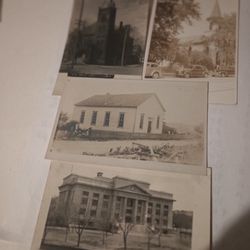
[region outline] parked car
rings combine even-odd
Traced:
[[[183,77],[188,78],[193,77],[191,78],[198,77],[204,77],[208,76],[208,71],[206,67],[201,65],[193,65],[189,68],[186,68],[180,69],[176,71],[176,76],[179,77]]]
[[[148,62],[147,65],[146,70],[145,77],[150,77],[156,79],[161,77],[162,75],[162,70],[160,66],[156,63],[154,63]]]
[[[217,70],[218,76],[223,77],[227,77],[236,75],[235,74],[235,67],[231,66],[220,66]]]

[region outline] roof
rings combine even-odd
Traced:
[[[145,185],[150,185],[150,183],[144,181],[128,178],[126,177],[116,176],[111,179],[120,179],[134,182],[138,183],[147,184]]]
[[[119,94],[115,95],[107,93],[108,94],[102,95],[95,95],[88,98],[80,102],[75,104],[75,106],[79,106],[98,107],[122,107],[135,108],[146,101],[149,98],[155,95],[164,110],[165,111],[164,107],[163,107],[156,95],[152,93],[129,94]]]
[[[173,200],[173,194],[165,192],[153,190],[149,189],[149,193],[154,197],[160,198],[162,199],[166,199],[166,198],[170,200]]]
[[[115,176],[112,178],[104,177],[102,176],[98,177],[94,177],[94,178],[82,176],[75,174],[70,174],[64,178],[63,179],[63,184],[59,186],[59,189],[66,185],[81,184],[83,184],[97,187],[113,189],[114,187],[114,179],[118,178],[119,179],[127,180],[132,182],[125,185],[119,186],[118,189],[129,186],[134,185],[136,186],[153,197],[157,198],[170,200],[174,201],[173,196],[173,194],[161,191],[151,190],[150,188],[146,189],[139,185],[137,185],[141,183],[143,184],[150,185],[150,183],[138,180],[128,178],[119,176]]]
[[[212,18],[217,18],[222,16],[220,6],[218,0],[215,0],[215,2],[214,7],[210,16],[209,15],[210,20]]]

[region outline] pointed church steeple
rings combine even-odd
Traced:
[[[219,0],[215,0],[214,6],[210,16],[207,19],[207,20],[209,23],[209,30],[219,29],[219,26],[218,21],[222,16],[222,14],[221,9],[219,4]]]
[[[222,15],[220,7],[218,0],[215,0],[215,3],[212,11],[211,14],[208,19],[212,19],[217,18],[222,16]]]

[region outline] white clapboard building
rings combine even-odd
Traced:
[[[94,130],[119,132],[136,133],[142,133],[161,134],[162,132],[165,109],[156,94],[151,93],[129,94],[110,94],[108,93],[103,95],[95,95],[75,104],[73,115],[73,119],[79,122],[79,127],[82,129],[87,129],[91,128]]]

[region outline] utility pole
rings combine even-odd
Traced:
[[[77,32],[76,37],[73,48],[72,59],[72,63],[71,68],[72,70],[76,62],[77,46],[80,39],[81,32],[82,16],[83,16],[84,4],[85,0],[82,0],[81,3],[79,17],[77,21],[76,20],[77,26],[76,30]]]
[[[123,28],[125,29],[125,33],[124,35],[122,49],[121,62],[121,66],[124,66],[125,53],[126,49],[127,38],[128,36],[129,28],[130,27],[126,26]]]

